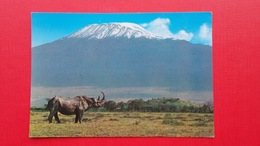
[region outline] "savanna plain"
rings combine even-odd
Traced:
[[[42,111],[36,111],[30,110],[30,137],[137,137],[204,137],[214,137],[214,118],[213,113],[185,113],[163,112],[85,112],[83,118],[82,123],[74,123],[75,115],[70,116],[66,116],[59,114],[60,119],[61,123],[56,123],[53,117],[53,123],[49,124],[47,119],[50,112]]]

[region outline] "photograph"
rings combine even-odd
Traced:
[[[213,50],[212,33],[212,12],[171,12],[129,13],[101,13],[31,12],[31,79],[29,136],[33,138],[56,137],[195,137],[214,138],[214,116],[213,71],[212,54]]]

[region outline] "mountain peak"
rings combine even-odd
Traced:
[[[162,39],[162,37],[158,36],[157,36],[146,30],[138,24],[125,22],[121,23],[117,22],[115,23],[111,23],[95,24],[89,25],[78,31],[68,36],[67,38],[87,38],[91,39],[93,38],[100,39],[110,37],[117,37],[136,38],[142,38],[158,39]]]

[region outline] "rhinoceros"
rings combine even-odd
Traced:
[[[59,112],[64,115],[76,115],[75,119],[75,123],[81,123],[82,121],[82,117],[84,112],[93,107],[93,108],[97,108],[101,107],[104,102],[105,98],[105,94],[102,92],[101,92],[103,95],[102,99],[100,99],[100,95],[97,100],[95,98],[91,98],[86,96],[77,96],[72,98],[56,96],[49,100],[48,103],[47,108],[50,112],[48,118],[49,123],[52,123],[52,119],[54,115],[56,122],[60,124],[60,120],[58,116],[58,112]]]

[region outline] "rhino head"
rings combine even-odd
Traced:
[[[101,100],[100,97],[100,95],[96,101],[93,97],[92,99],[94,102],[92,105],[92,107],[97,108],[101,107],[104,103],[105,99],[105,94],[102,92],[101,92],[103,96]]]

